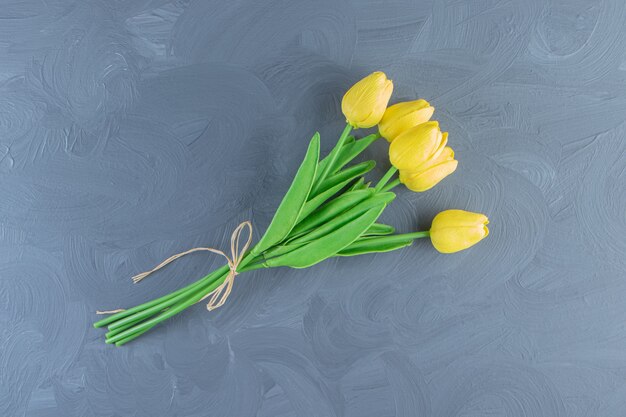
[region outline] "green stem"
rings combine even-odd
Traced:
[[[163,312],[157,316],[142,322],[106,340],[106,343],[114,343],[133,335],[138,332],[149,329],[161,322],[173,316],[199,301],[203,296],[209,293],[219,286],[224,280],[227,274],[227,272],[221,277],[193,295],[188,297],[187,299],[173,306],[169,309]]]
[[[147,328],[147,329],[142,330],[115,342],[115,345],[119,347],[132,340],[138,337],[147,332],[151,328]]]
[[[404,234],[400,234],[385,236],[381,238],[383,238],[387,241],[391,243],[391,242],[402,241],[409,239],[415,239],[426,238],[430,236],[430,232],[428,231],[418,231],[420,232],[416,232]]]
[[[108,331],[105,335],[105,339],[108,339],[130,328],[131,328],[143,320],[143,318],[139,318],[137,319],[127,323],[123,326],[118,327],[113,330]],[[160,311],[164,311],[166,308],[165,309]]]
[[[224,280],[228,272],[227,265],[215,271],[210,275],[214,277],[214,281],[206,285],[196,292],[192,293],[190,291],[176,300],[177,304],[164,311],[163,310],[164,305],[154,306],[150,310],[126,319],[121,323],[115,323],[114,326],[109,326],[110,331],[106,336],[106,343],[114,343],[118,346],[124,344],[147,331],[159,323],[183,310],[196,302],[219,286]],[[264,268],[263,264],[258,262],[260,258],[256,258],[247,254],[239,265],[238,270],[240,273]],[[151,319],[143,321],[141,320],[159,312],[162,313]],[[190,304],[190,300],[195,300]],[[156,309],[160,306],[160,310]]]
[[[391,178],[397,171],[396,167],[392,165],[386,173],[380,180],[376,186],[375,188],[375,192],[380,192],[387,183]]]
[[[94,323],[94,327],[101,327],[108,324],[110,330],[129,327],[128,325],[136,322],[176,303],[193,293],[206,284],[215,280],[221,274],[228,270],[228,266],[224,266],[207,275],[194,283],[167,295],[116,314]],[[239,269],[245,268],[245,264],[251,261],[249,255],[246,255],[240,264]]]
[[[352,129],[352,125],[347,124],[342,133],[337,143],[328,156],[328,163],[324,166],[323,170],[319,175],[316,180],[316,184],[314,188],[311,193],[312,196],[317,192],[319,187],[326,177],[332,168],[343,145]]]
[[[384,192],[390,191],[401,183],[399,179],[396,179],[384,187],[383,187],[381,191]]]
[[[116,321],[108,326],[109,330],[114,330],[124,326],[129,323],[148,317],[158,312],[164,308],[173,305],[186,298],[191,293],[201,286],[199,285],[170,299],[148,308],[145,308],[131,315]],[[199,281],[205,286],[208,282],[212,282],[220,276],[228,271],[228,266],[226,265],[209,274],[204,278]]]
[[[254,263],[254,264],[247,266],[239,271],[240,273],[247,272],[255,270],[267,268],[262,264],[264,263]],[[260,256],[256,259],[264,259],[262,258],[264,257]]]
[[[99,328],[136,313],[143,310],[167,301],[181,294],[196,288],[201,285],[202,282],[209,277],[210,274],[193,283],[171,293],[161,297],[139,305],[111,315],[92,324],[95,328]]]

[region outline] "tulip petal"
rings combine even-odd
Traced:
[[[432,166],[425,170],[414,173],[403,171],[400,172],[400,181],[408,187],[411,191],[418,192],[426,191],[437,185],[442,180],[456,170],[458,163],[456,160],[451,160]]]
[[[391,142],[402,133],[418,125],[429,121],[435,110],[426,100],[420,99],[419,100],[397,103],[387,108],[379,124],[379,131],[381,135]]]
[[[431,231],[431,240],[434,247],[441,253],[454,253],[468,248],[474,245],[483,239],[488,235],[488,229],[483,226],[464,226],[462,227],[448,227],[440,229],[434,235]]]
[[[433,220],[431,229],[441,227],[447,227],[452,225],[457,226],[471,226],[488,224],[488,219],[484,214],[471,212],[462,210],[456,210],[447,210],[438,214]]]
[[[455,154],[452,148],[447,146],[445,146],[442,153],[441,154],[438,159],[438,161],[443,161],[450,160],[454,159]]]
[[[391,80],[388,80],[385,85],[382,91],[380,91],[378,96],[374,102],[373,108],[371,112],[364,120],[360,122],[359,127],[364,128],[369,128],[375,126],[381,119],[384,114],[385,110],[390,99],[392,94],[393,88],[393,84]]]
[[[414,170],[429,160],[440,145],[439,130],[438,122],[434,121],[430,121],[419,125],[399,135],[391,144],[389,150],[389,155],[391,163],[400,170]]]
[[[462,210],[447,210],[438,214],[433,220],[430,232],[431,241],[436,249],[443,253],[453,253],[468,248],[488,236],[489,231],[486,226],[489,222],[487,217],[483,214],[470,212]]]
[[[439,132],[438,138],[439,142],[439,145],[435,151],[432,156],[432,159],[437,160],[445,148],[448,141],[448,132],[442,132],[444,133]]]
[[[393,83],[387,79],[385,74],[381,72],[374,72],[356,83],[346,92],[342,100],[342,110],[348,122],[355,127],[372,127],[378,123],[382,117],[391,95],[393,88]]]

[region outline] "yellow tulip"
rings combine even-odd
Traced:
[[[486,225],[489,223],[488,219],[484,214],[476,213],[460,210],[446,210],[436,215],[432,223],[430,231],[430,235],[433,246],[441,253],[454,253],[468,248],[477,243],[488,235],[489,231]]]
[[[387,79],[386,75],[382,72],[374,72],[356,83],[345,93],[342,102],[342,111],[346,118],[346,121],[355,128],[369,128],[376,125],[382,118],[392,93],[393,87],[392,81]]]
[[[454,153],[452,148],[446,146],[439,156],[428,161],[421,166],[419,170],[401,170],[399,176],[400,182],[404,184],[411,190],[417,192],[423,192],[433,187],[447,176],[456,170],[458,163],[454,158]]]
[[[405,131],[418,125],[429,121],[433,114],[435,109],[426,100],[420,99],[415,101],[404,102],[398,103],[387,108],[379,124],[379,133],[390,142],[391,142],[399,135]]]
[[[447,142],[447,134],[442,134],[437,121],[430,121],[414,127],[404,132],[395,138],[391,144],[389,150],[390,161],[394,167],[400,170],[404,170],[415,171],[420,170],[423,165],[434,159],[438,158],[443,151]]]

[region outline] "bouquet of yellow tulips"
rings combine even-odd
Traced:
[[[266,231],[258,242],[252,247],[252,225],[248,222],[243,223],[234,231],[231,243],[232,256],[211,248],[196,248],[170,258],[151,271],[135,277],[137,281],[180,256],[198,250],[205,250],[220,254],[227,259],[227,264],[194,283],[162,297],[129,309],[110,311],[111,315],[95,323],[94,327],[108,327],[106,342],[120,346],[136,338],[160,323],[200,301],[209,298],[207,307],[211,310],[224,304],[237,274],[258,269],[276,267],[306,268],[332,257],[392,251],[411,245],[415,239],[430,237],[433,246],[441,253],[453,253],[470,247],[488,235],[486,215],[459,210],[447,210],[436,215],[429,230],[397,235],[393,226],[377,223],[377,219],[396,196],[392,190],[401,183],[414,192],[425,192],[457,169],[453,150],[447,146],[448,134],[441,131],[438,122],[430,120],[435,110],[426,100],[404,102],[387,107],[394,85],[383,72],[374,72],[351,87],[343,97],[342,107],[347,123],[335,146],[325,158],[320,159],[320,136],[316,133],[312,138],[300,167]],[[392,166],[374,186],[363,177],[376,165],[373,161],[349,164],[381,136],[390,142],[389,156]],[[352,130],[377,126],[379,132],[357,139],[351,135]],[[247,243],[239,249],[240,235],[245,227],[249,228]]]

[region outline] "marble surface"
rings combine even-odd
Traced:
[[[229,1],[7,0],[0,9],[0,415],[10,417],[245,416],[521,416],[540,417],[625,416],[626,398],[626,6],[623,0]],[[259,231],[267,225],[315,130],[320,130],[324,151],[331,147],[341,130],[340,97],[351,84],[370,71],[384,70],[395,83],[394,101],[422,97],[432,102],[460,162],[457,172],[431,191],[419,194],[402,191],[384,218],[403,232],[427,227],[435,213],[451,207],[484,212],[490,217],[490,238],[465,253],[443,256],[424,241],[396,253],[329,261],[307,270],[278,269],[241,275],[227,306],[211,313],[199,305],[121,349],[103,344],[103,331],[91,328],[97,309],[130,306],[173,290],[221,264],[221,258],[193,254],[137,286],[128,279],[173,253],[198,245],[225,247],[236,224],[251,218]],[[366,153],[379,163],[373,179],[387,169],[386,144],[381,142]]]

